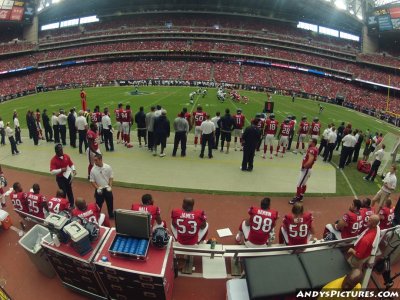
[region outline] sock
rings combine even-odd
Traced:
[[[278,144],[277,148],[276,153],[279,153],[280,147]]]
[[[302,148],[304,151],[305,146],[304,142],[302,142]]]
[[[127,143],[130,143],[130,136],[128,133],[126,136]]]
[[[297,187],[296,197],[300,197],[302,193],[302,187],[297,186],[299,187]]]
[[[199,144],[198,143],[198,137],[195,137],[194,142],[195,145]]]
[[[235,137],[234,139],[235,147],[237,142],[237,137]]]
[[[120,131],[118,131],[117,134],[117,140],[119,140],[120,136]]]
[[[286,149],[287,148],[283,147],[283,151],[282,154],[284,154]]]
[[[271,156],[273,153],[273,147],[274,146],[270,145],[270,150]]]
[[[266,153],[267,149],[268,146],[266,145],[264,145],[264,155]]]
[[[297,142],[296,145],[296,151],[299,147],[299,142]]]
[[[302,186],[301,194],[304,195],[306,191],[307,187],[305,184],[304,186]]]

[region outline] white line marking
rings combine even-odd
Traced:
[[[352,192],[356,200],[357,198],[358,200],[358,197],[355,192],[355,191],[352,186],[346,175],[343,171],[344,170],[339,170],[342,174],[344,178]],[[338,165],[337,165],[333,162],[330,163],[333,164],[337,169],[338,167]]]

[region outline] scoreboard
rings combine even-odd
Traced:
[[[391,7],[385,8],[379,8],[372,13],[368,18],[368,26],[371,28],[376,28],[380,30],[378,31],[400,30],[400,6],[396,5]]]
[[[3,21],[7,21],[20,22],[24,20],[29,20],[31,15],[32,18],[33,16],[33,8],[29,2],[27,1],[2,0],[0,0],[0,22]]]

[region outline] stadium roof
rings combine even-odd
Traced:
[[[42,4],[46,7],[40,11],[39,16],[41,24],[90,15],[107,16],[141,12],[160,11],[183,11],[225,13],[248,14],[274,19],[281,19],[291,21],[303,21],[359,34],[361,32],[362,22],[354,15],[345,10],[337,8],[334,1],[330,0],[222,0],[215,1],[213,0],[174,0],[170,1],[156,0],[71,0],[56,0],[57,3],[53,5],[50,4],[52,0],[42,0]]]

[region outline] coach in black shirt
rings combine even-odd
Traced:
[[[241,170],[244,171],[252,171],[253,169],[253,162],[258,141],[261,139],[261,132],[257,127],[257,120],[253,120],[252,124],[246,128],[244,132],[242,137],[243,141],[243,157]]]
[[[47,109],[44,109],[43,112],[42,117],[43,125],[44,125],[46,141],[48,142],[52,142],[53,140],[53,132],[50,123],[50,119],[48,115],[47,114]]]
[[[142,145],[141,140],[142,136],[146,147],[147,145],[147,137],[146,118],[146,113],[145,115],[143,106],[141,106],[135,116],[135,122],[137,125],[137,134],[139,143],[139,147],[143,146]]]
[[[70,145],[71,147],[76,148],[77,129],[76,128],[75,124],[76,120],[73,109],[71,109],[70,112],[67,117],[68,127],[69,131]]]
[[[221,117],[217,124],[220,129],[221,135],[221,147],[220,152],[223,152],[224,143],[225,139],[227,143],[227,148],[226,152],[228,155],[229,151],[230,144],[231,138],[231,133],[235,127],[235,122],[234,118],[230,115],[230,110],[226,108],[225,112],[225,116]]]

